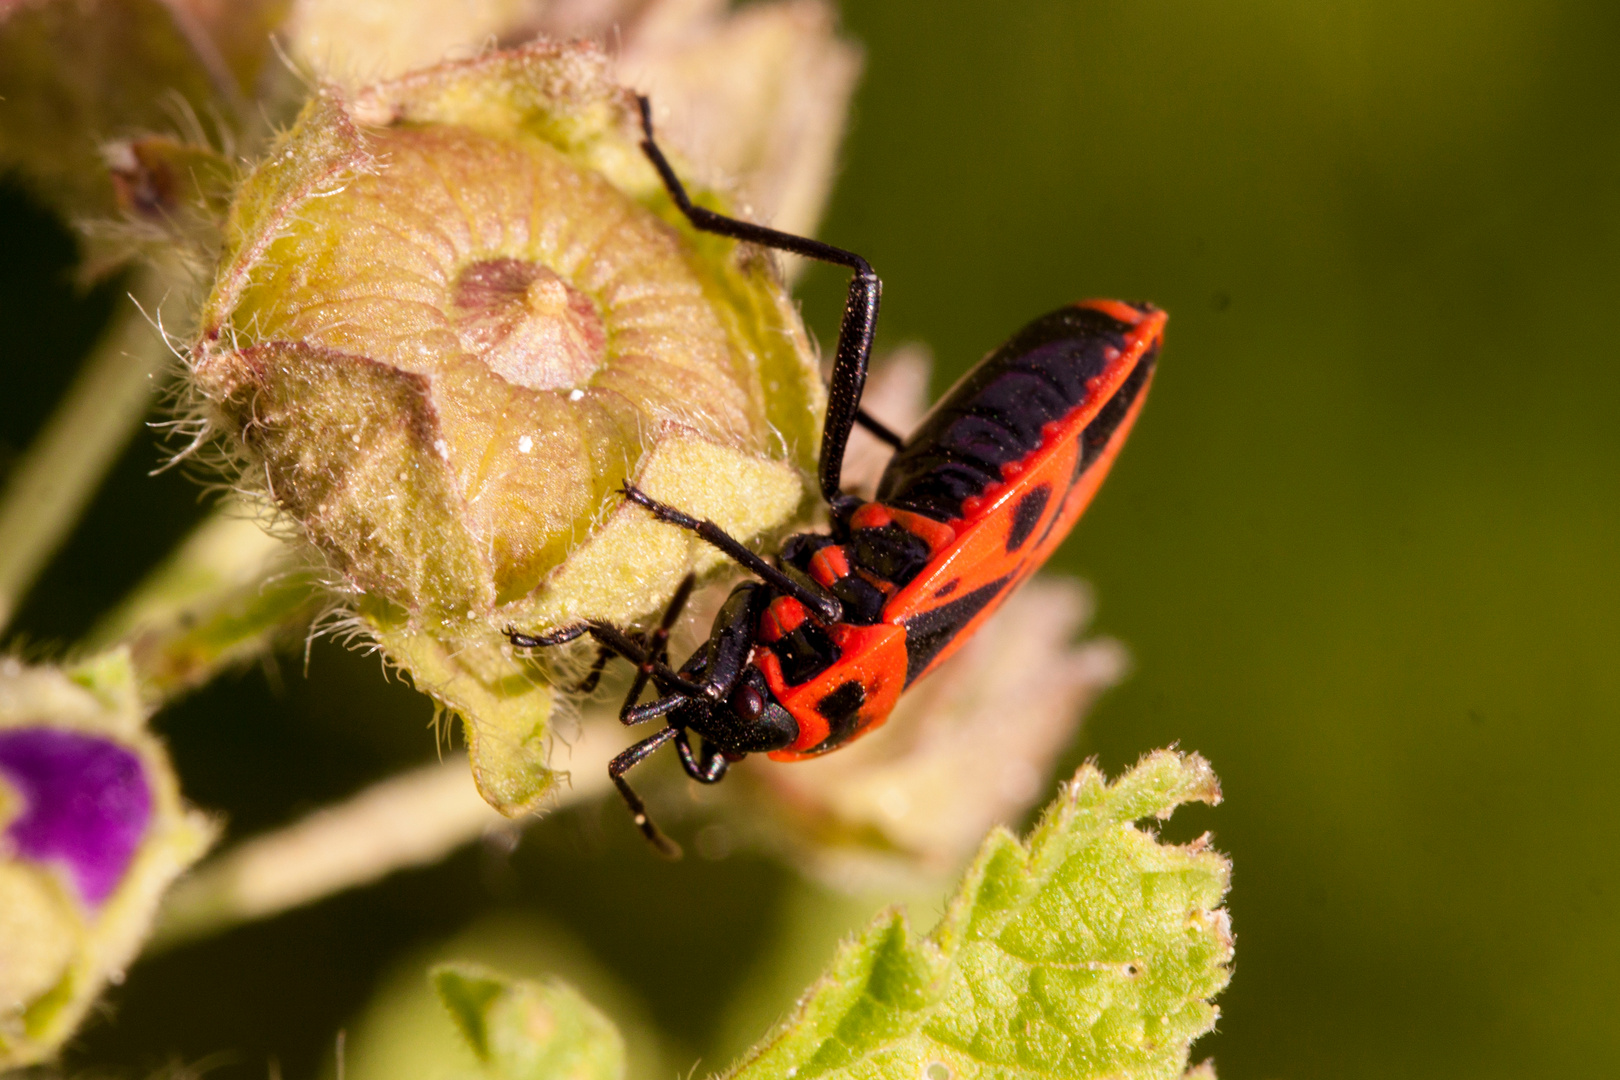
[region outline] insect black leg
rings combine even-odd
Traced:
[[[585,695],[592,693],[598,685],[608,662],[617,654],[605,647],[599,646],[596,657],[591,667],[586,675],[570,689],[571,693]]]
[[[634,822],[648,841],[666,858],[675,859],[682,857],[680,847],[661,833],[648,816],[644,802],[623,779],[623,774],[667,743],[681,734],[681,728],[666,727],[654,735],[634,744],[615,757],[609,764],[609,776],[630,809]]]
[[[689,600],[695,581],[695,575],[689,573],[682,580],[665,611],[658,627],[649,634],[644,643],[646,651],[644,659],[638,665],[636,674],[625,700],[621,715],[622,720],[633,710],[656,666],[667,662],[669,633]]]
[[[902,449],[905,444],[905,440],[890,428],[872,417],[862,409],[858,409],[855,418],[855,422],[873,436],[896,450]]]
[[[658,698],[646,704],[635,704],[631,701],[627,701],[620,714],[620,722],[627,726],[633,726],[664,715],[692,699],[688,694],[676,693]]]
[[[675,738],[676,747],[684,769],[694,779],[705,784],[717,783],[725,776],[730,762],[705,740],[700,752],[694,753],[690,744],[688,733],[683,729]]]
[[[790,576],[733,538],[712,521],[697,519],[673,507],[652,498],[627,482],[621,488],[626,498],[651,512],[660,520],[690,530],[777,589],[799,600],[826,622],[839,622],[842,615],[842,604],[834,597]]]
[[[840,483],[844,450],[857,417],[866,377],[881,294],[881,280],[862,256],[821,242],[731,218],[694,205],[654,139],[649,99],[638,97],[644,132],[642,149],[660,175],[669,194],[694,228],[850,268],[854,273],[848,291],[835,354],[819,467],[819,481],[824,499],[837,510],[840,503]]]
[[[522,648],[531,648],[550,647],[570,642],[589,632],[590,627],[589,623],[582,623],[535,635],[525,635],[510,627],[504,631],[514,646]]]
[[[587,630],[596,641],[639,666],[649,664],[651,677],[663,692],[673,688],[689,696],[704,696],[703,689],[672,670],[666,664],[652,659],[645,649],[623,632],[610,624],[598,622],[586,623]]]

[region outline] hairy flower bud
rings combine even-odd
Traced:
[[[319,548],[384,646],[424,687],[465,718],[481,790],[500,809],[518,813],[544,794],[543,733],[551,692],[510,655],[501,632],[512,625],[533,632],[585,619],[632,621],[658,609],[687,569],[719,566],[720,555],[615,496],[627,480],[746,539],[784,526],[801,508],[823,396],[806,338],[768,259],[731,241],[697,233],[685,223],[642,153],[634,96],[607,78],[605,56],[589,45],[540,44],[412,74],[347,96],[323,90],[239,189],[226,228],[225,255],[191,352],[195,387],[254,484]]]
[[[0,660],[0,1070],[46,1059],[72,1031],[108,981],[119,979],[149,930],[157,904],[168,884],[203,852],[214,834],[211,823],[183,806],[173,771],[161,746],[147,732],[127,657],[115,652],[72,671],[25,665],[14,659]]]

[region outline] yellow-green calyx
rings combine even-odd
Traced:
[[[717,566],[718,556],[614,494],[626,479],[745,538],[782,528],[802,506],[822,397],[806,338],[768,260],[731,242],[694,233],[679,216],[641,152],[634,97],[606,77],[604,57],[591,46],[544,43],[416,73],[345,98],[322,91],[239,189],[226,228],[223,261],[191,352],[195,386],[243,471],[321,550],[384,645],[423,687],[467,720],[481,789],[502,810],[526,810],[544,792],[543,739],[551,693],[504,645],[505,627],[536,631],[589,618],[628,622],[656,611],[687,569]]]

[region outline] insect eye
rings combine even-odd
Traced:
[[[763,694],[757,689],[751,686],[744,686],[733,696],[732,705],[734,712],[746,721],[752,722],[758,720],[764,711],[766,703]]]

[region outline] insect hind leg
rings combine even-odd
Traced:
[[[823,496],[836,510],[843,501],[840,490],[843,457],[851,430],[857,421],[870,358],[882,288],[880,278],[863,256],[822,242],[722,215],[694,204],[655,140],[649,98],[637,95],[643,127],[642,150],[658,172],[669,195],[695,229],[846,267],[853,271],[839,333],[825,419],[818,478]]]
[[[877,439],[897,451],[905,447],[905,439],[885,424],[875,419],[863,409],[857,409],[855,416],[855,423]]]

